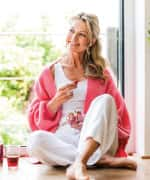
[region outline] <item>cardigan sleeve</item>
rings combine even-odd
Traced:
[[[34,88],[35,97],[29,106],[28,112],[28,116],[29,124],[32,131],[40,129],[45,130],[52,131],[57,128],[58,123],[58,119],[60,116],[60,112],[53,113],[47,106],[48,103],[51,99],[52,98],[49,92],[47,92],[52,90],[50,89],[54,87],[50,87],[50,82],[49,84],[50,79],[47,77],[50,77],[46,70],[44,70],[41,74],[38,79],[35,83]]]
[[[130,135],[131,127],[130,120],[127,108],[125,102],[118,89],[116,86],[115,82],[114,81],[109,72],[107,72],[108,79],[106,80],[107,82],[107,93],[108,93],[114,97],[117,109],[118,115],[118,136],[120,145],[122,144],[123,146],[126,145]]]

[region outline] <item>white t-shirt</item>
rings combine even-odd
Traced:
[[[82,80],[77,83],[77,89],[76,87],[73,91],[73,97],[69,100],[63,104],[62,111],[62,117],[60,121],[60,125],[58,126],[62,126],[67,123],[67,115],[71,112],[73,112],[78,111],[83,112],[84,107],[84,103],[87,90],[87,80]],[[68,84],[72,82],[72,81],[67,78],[60,63],[56,63],[58,64],[55,64],[55,70],[54,70],[56,89],[60,89],[59,88]]]

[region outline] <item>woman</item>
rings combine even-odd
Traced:
[[[136,169],[136,162],[128,159],[125,150],[130,134],[130,123],[128,113],[124,101],[116,87],[106,65],[104,58],[101,55],[101,46],[99,38],[100,30],[97,16],[91,14],[81,13],[71,18],[70,28],[66,38],[67,48],[67,53],[53,64],[45,68],[41,74],[35,85],[35,90],[36,96],[29,108],[29,123],[32,130],[34,131],[29,139],[29,153],[33,156],[37,157],[40,161],[49,165],[60,165],[65,166],[70,165],[66,172],[66,176],[71,179],[89,179],[87,171],[87,166],[94,165],[112,167],[122,167]]]

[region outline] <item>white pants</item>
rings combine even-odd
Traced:
[[[116,106],[113,97],[107,94],[105,94],[95,98],[92,102],[86,115],[84,121],[83,126],[81,132],[78,130],[73,128],[68,124],[61,127],[54,133],[49,132],[40,130],[33,132],[29,138],[28,145],[28,151],[30,155],[37,158],[42,162],[48,165],[60,165],[65,166],[73,163],[78,155],[82,153],[85,147],[86,139],[91,136],[92,138],[101,145],[98,148],[89,159],[87,164],[92,165],[96,163],[103,155],[107,153],[107,154],[114,155],[116,151],[118,146],[117,115]]]

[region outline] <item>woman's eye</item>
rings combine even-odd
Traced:
[[[72,29],[70,29],[69,32],[74,33],[74,30]]]
[[[83,37],[87,37],[86,34],[80,33],[79,35]]]

